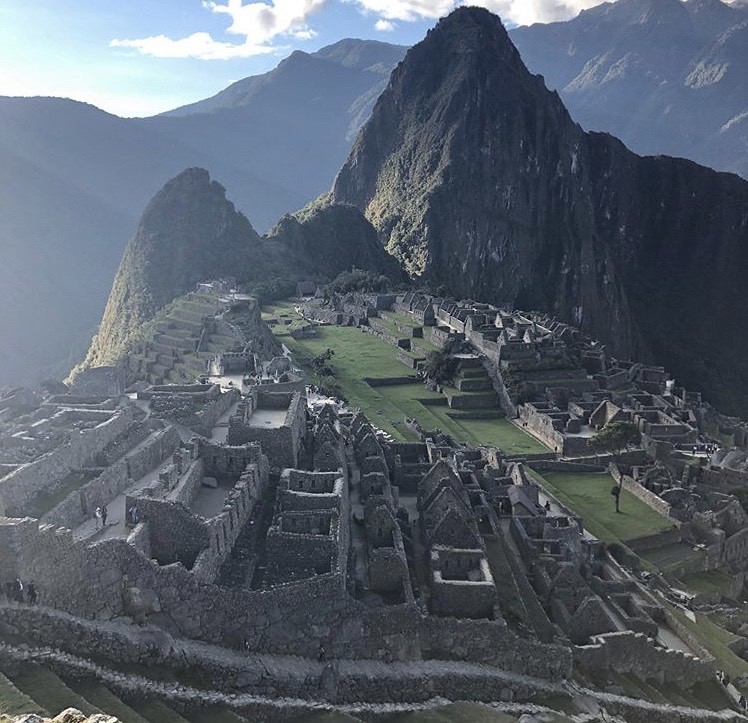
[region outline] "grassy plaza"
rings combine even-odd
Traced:
[[[331,363],[336,372],[335,380],[352,406],[359,407],[373,423],[402,441],[414,441],[416,435],[404,425],[406,418],[414,418],[426,429],[439,428],[459,440],[477,445],[499,446],[508,454],[542,453],[548,451],[544,445],[504,418],[482,419],[450,418],[446,397],[428,389],[414,378],[413,383],[372,386],[365,379],[400,379],[413,374],[397,357],[395,348],[381,339],[354,327],[318,326],[318,337],[295,340],[290,335],[290,330],[299,327],[299,317],[290,301],[263,307],[264,320],[276,319],[281,322],[271,327],[276,337],[290,349],[297,364],[309,372],[311,360],[329,348],[335,350]],[[450,394],[462,394],[450,388]]]

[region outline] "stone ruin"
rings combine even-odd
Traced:
[[[553,682],[572,676],[573,666],[631,672],[683,685],[712,679],[714,665],[656,642],[671,621],[665,608],[609,557],[577,516],[535,483],[521,459],[507,457],[499,449],[458,444],[446,435],[422,432],[419,443],[390,442],[360,413],[339,412],[330,405],[311,411],[302,382],[278,380],[292,369],[284,357],[262,363],[274,380],[227,391],[211,384],[144,384],[128,395],[28,394],[16,391],[0,398],[0,505],[0,580],[35,580],[41,606],[32,611],[0,603],[0,631],[18,632],[36,644],[76,648],[77,621],[86,621],[87,641],[100,641],[105,658],[115,631],[132,638],[132,625],[195,644],[250,655],[292,656],[320,662],[342,658],[419,664],[448,658]],[[530,360],[523,381],[531,398],[516,406],[519,421],[578,461],[591,431],[616,418],[639,424],[648,445],[619,472],[674,510],[689,509],[688,533],[703,543],[715,565],[745,570],[742,540],[746,518],[732,496],[716,493],[713,469],[677,467],[679,445],[689,445],[702,432],[699,401],[672,386],[662,370],[608,360],[604,351],[570,328],[549,320],[416,295],[379,300],[376,296],[356,299],[370,312],[394,306],[437,334],[469,340],[476,352],[465,356],[465,371],[488,365],[500,399],[512,393],[500,380],[517,377],[517,360]],[[335,697],[334,669],[326,668],[315,690]],[[668,476],[654,474],[649,451],[667,457]],[[433,683],[438,693],[454,697],[460,691],[446,681]],[[93,510],[108,505],[107,526],[98,525]],[[136,645],[124,659],[150,660]],[[292,694],[310,695],[302,684]]]

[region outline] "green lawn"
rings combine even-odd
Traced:
[[[102,712],[66,685],[55,673],[46,668],[30,664],[23,664],[20,673],[12,679],[15,686],[53,716],[70,707],[74,707],[87,715],[92,715]]]
[[[677,542],[669,545],[654,548],[641,552],[639,556],[661,570],[666,570],[671,567],[682,564],[685,561],[699,556],[705,554],[691,548],[687,543],[681,542]]]
[[[451,419],[448,406],[428,406],[421,404],[420,399],[444,399],[443,395],[430,391],[414,378],[413,384],[391,385],[372,388],[363,378],[390,378],[412,376],[414,372],[397,359],[395,348],[377,337],[353,327],[319,326],[317,338],[295,340],[288,335],[283,327],[274,326],[272,331],[291,351],[297,364],[308,370],[310,360],[331,348],[335,353],[331,362],[336,372],[336,380],[351,405],[361,408],[365,415],[376,425],[400,440],[415,441],[415,436],[405,425],[405,418],[416,418],[425,429],[439,428],[459,440],[478,445],[491,445],[500,447],[508,454],[536,453],[548,451],[543,445],[504,418],[490,419]],[[290,304],[276,304],[263,310],[263,317],[290,318],[296,315]],[[454,394],[464,394],[452,389]]]
[[[585,473],[548,473],[542,476],[533,470],[531,474],[564,504],[583,518],[585,526],[594,536],[603,541],[623,543],[634,538],[659,532],[673,526],[669,520],[627,491],[622,489],[620,505],[621,513],[615,513],[614,499],[610,492],[614,482],[611,476],[606,473],[595,474]]]
[[[689,590],[699,593],[707,593],[718,592],[727,596],[731,589],[731,578],[725,573],[718,570],[709,570],[689,573],[680,577],[681,581]]]
[[[0,716],[6,715],[11,716],[33,713],[45,713],[44,708],[35,702],[27,695],[19,690],[4,674],[0,673]]]

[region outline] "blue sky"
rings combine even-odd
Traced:
[[[371,38],[408,45],[418,42],[439,17],[448,13],[461,0],[213,0],[0,0],[0,95],[55,95],[88,102],[122,116],[149,115],[209,96],[241,78],[267,71],[294,50],[312,51],[346,37]],[[478,0],[481,4],[499,13],[508,24],[561,19],[575,15],[580,9],[598,4],[599,0]]]

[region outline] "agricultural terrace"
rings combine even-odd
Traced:
[[[335,379],[343,394],[352,406],[359,407],[373,423],[401,441],[415,441],[415,434],[405,426],[405,418],[414,418],[426,429],[439,428],[458,440],[478,445],[491,445],[500,447],[508,454],[542,453],[548,451],[542,444],[502,417],[483,419],[451,418],[446,395],[461,395],[466,394],[448,386],[443,394],[428,390],[423,384],[415,380],[411,383],[393,383],[413,374],[398,358],[395,347],[376,337],[353,327],[319,326],[317,338],[295,340],[290,335],[290,331],[304,324],[290,302],[264,306],[263,319],[271,322],[271,328],[276,337],[290,349],[297,364],[308,372],[312,380],[316,381],[310,362],[329,348],[335,351],[331,364],[335,371]],[[390,384],[373,386],[364,379],[393,380]]]

